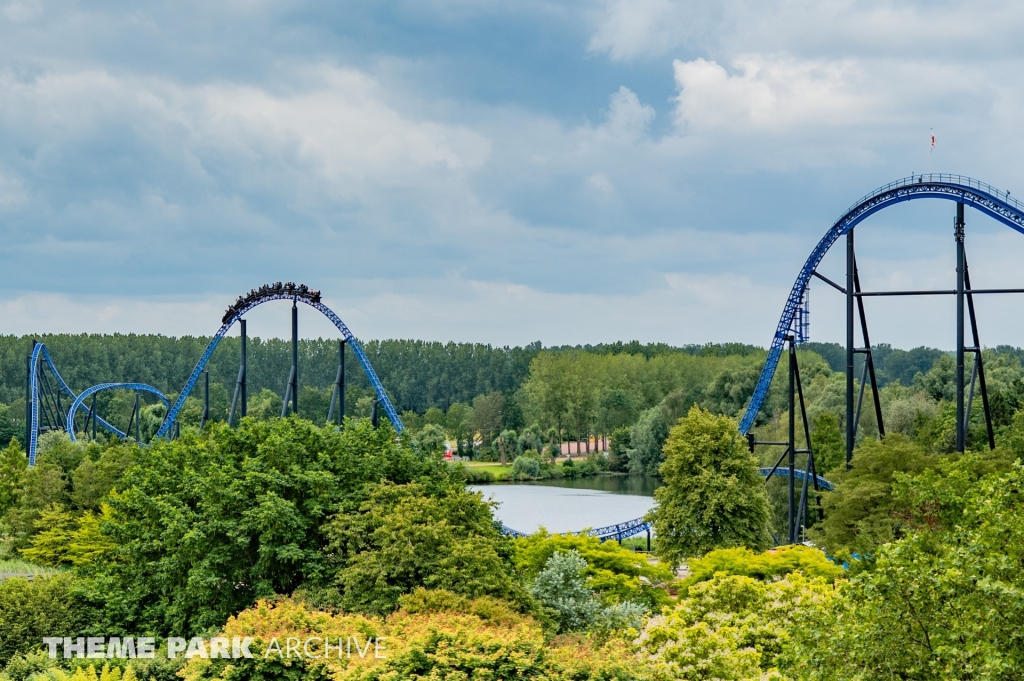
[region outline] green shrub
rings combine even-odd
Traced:
[[[468,484],[482,484],[493,483],[496,479],[494,474],[489,470],[472,467],[464,467],[463,465],[462,469],[465,479]]]
[[[511,472],[513,478],[518,479],[538,478],[541,474],[540,463],[535,459],[524,456],[520,456],[514,461]]]
[[[11,578],[0,582],[0,664],[6,665],[15,655],[23,655],[42,646],[42,636],[74,636],[82,633],[91,620],[91,610],[76,594],[74,578],[65,572],[54,576],[30,578]]]
[[[780,578],[797,571],[808,577],[820,577],[830,581],[843,574],[843,569],[829,560],[821,550],[801,545],[793,545],[780,547],[760,553],[756,553],[744,547],[713,550],[702,558],[688,561],[690,575],[683,583],[684,590],[697,583],[712,579],[716,574],[737,575],[755,578],[763,581]]]
[[[401,597],[420,587],[431,589],[443,588],[468,597],[490,596],[524,602],[529,600],[515,577],[512,559],[514,548],[511,540],[501,535],[494,521],[490,505],[475,494],[456,484],[439,491],[415,483],[403,485],[383,484],[374,487],[366,499],[358,508],[340,513],[323,529],[329,541],[326,552],[342,563],[333,582],[339,587],[340,606],[346,611],[385,614],[393,610]]]

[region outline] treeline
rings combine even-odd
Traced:
[[[169,337],[157,335],[70,335],[0,336],[0,402],[10,404],[24,395],[26,358],[34,339],[45,343],[59,372],[75,391],[103,382],[128,381],[148,383],[168,394],[179,392],[211,339],[207,337]],[[432,405],[445,409],[452,403],[471,401],[474,396],[494,391],[512,392],[524,381],[531,360],[541,350],[539,343],[514,348],[466,343],[445,343],[410,340],[367,341],[363,346],[369,360],[399,409],[423,412]],[[251,395],[266,389],[283,395],[291,366],[290,340],[248,338],[248,387]],[[299,385],[323,390],[335,381],[338,363],[338,341],[302,339],[299,344]],[[211,382],[232,388],[237,378],[241,344],[236,336],[223,339],[207,365]],[[347,382],[355,388],[369,388],[369,383],[350,349],[346,359]]]

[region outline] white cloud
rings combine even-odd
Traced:
[[[611,95],[606,128],[612,137],[626,141],[633,142],[646,135],[650,124],[654,121],[656,114],[653,108],[640,102],[636,94],[622,85],[618,91]]]
[[[607,52],[613,60],[628,60],[642,57],[662,55],[679,46],[690,33],[687,16],[680,2],[672,0],[609,0],[606,5],[588,45],[592,52]]]
[[[710,130],[721,129],[736,132],[781,131],[809,125],[834,127],[869,124],[879,107],[870,89],[857,87],[864,80],[856,65],[850,62],[799,61],[785,58],[772,60],[759,55],[737,57],[733,62],[736,72],[730,75],[720,64],[702,58],[687,62],[675,60],[673,64],[675,81],[680,90],[677,100],[676,123],[688,130]]]
[[[44,9],[41,0],[16,0],[6,5],[3,9],[4,16],[9,20],[16,23],[26,22],[41,16]]]

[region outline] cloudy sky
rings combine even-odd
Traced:
[[[942,2],[671,0],[304,2],[281,0],[146,3],[0,0],[0,333],[104,331],[210,334],[235,296],[261,283],[292,279],[322,289],[326,300],[362,338],[404,337],[514,344],[592,343],[634,339],[674,344],[733,341],[767,345],[798,269],[822,233],[861,195],[896,178],[931,170],[969,175],[1024,196],[1024,43],[1024,4],[1012,2]],[[865,287],[950,287],[954,278],[951,202],[917,202],[876,214],[857,231]],[[953,300],[868,301],[874,340],[951,348]],[[976,285],[1024,286],[1024,236],[969,212],[968,250]],[[982,342],[1024,345],[1024,296],[981,304]],[[823,285],[812,288],[812,338],[842,339],[842,300]],[[286,305],[252,315],[251,334],[285,335]],[[331,326],[306,314],[303,335],[333,335]],[[832,253],[821,270],[840,276],[843,264]]]

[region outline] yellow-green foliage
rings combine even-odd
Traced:
[[[835,587],[821,578],[808,579],[796,571],[781,581],[763,582],[749,577],[717,575],[710,580],[694,584],[677,606],[663,617],[653,619],[641,637],[640,646],[656,667],[660,678],[700,681],[711,679],[724,681],[781,678],[778,667],[785,665],[784,650],[800,627],[806,626],[835,599]]]
[[[52,669],[33,677],[33,681],[136,681],[136,675],[130,666],[125,669],[123,675],[120,668],[104,664],[99,674],[97,674],[95,666],[91,665],[79,667],[72,673],[59,669]]]
[[[683,588],[687,589],[694,584],[708,580],[718,574],[745,576],[761,580],[769,580],[779,578],[798,570],[808,577],[821,577],[831,582],[845,571],[839,566],[831,562],[820,550],[802,545],[792,545],[779,547],[760,553],[756,553],[744,547],[713,550],[702,558],[688,561],[690,574],[683,583]]]
[[[250,678],[331,678],[335,681],[422,679],[636,679],[649,678],[648,666],[633,655],[622,640],[597,645],[585,638],[547,640],[541,623],[492,598],[468,599],[454,594],[418,591],[402,599],[405,606],[385,619],[346,614],[334,615],[311,610],[301,603],[290,599],[273,603],[263,602],[229,620],[223,631],[225,636],[253,636],[253,659],[191,659],[181,674],[186,681],[224,680]],[[354,653],[328,659],[283,659],[275,652],[263,658],[274,636],[283,642],[287,636],[302,639],[312,636],[337,638],[356,637],[364,647],[368,638],[383,641],[378,658],[373,648],[364,658]]]
[[[111,511],[109,506],[102,504],[99,516],[90,511],[79,515],[66,511],[55,505],[42,512],[37,524],[41,531],[32,538],[30,547],[23,550],[22,554],[27,560],[43,566],[82,565],[93,563],[114,548],[114,541],[101,533],[101,522],[111,519]]]
[[[640,602],[652,608],[667,603],[670,599],[664,589],[658,586],[670,584],[674,578],[672,571],[664,565],[648,563],[646,555],[633,552],[612,541],[601,542],[597,537],[581,535],[552,535],[543,529],[533,535],[516,539],[516,566],[526,578],[532,579],[542,570],[550,557],[557,551],[567,551],[575,549],[587,562],[586,574],[587,586],[593,589],[608,605],[630,601]]]

